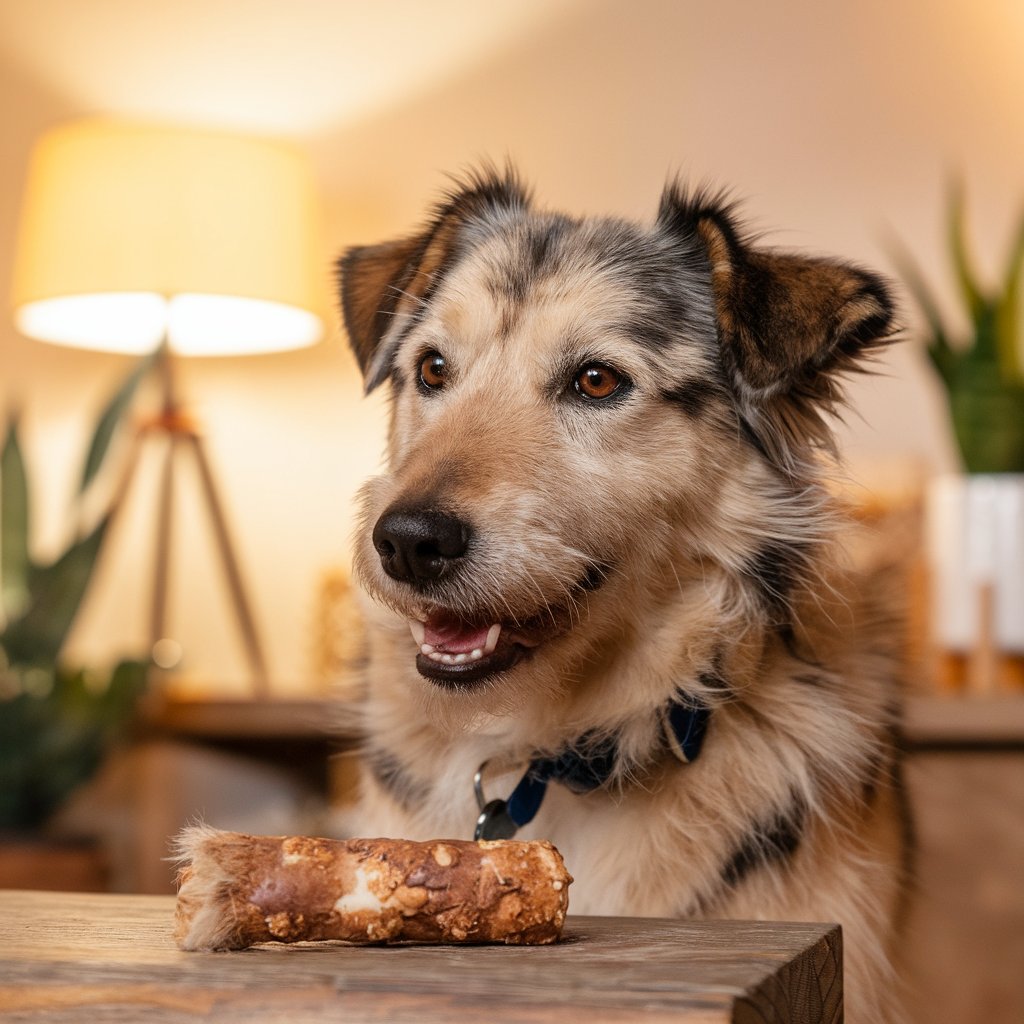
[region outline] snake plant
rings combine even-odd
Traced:
[[[0,604],[3,626],[0,636],[0,829],[28,829],[40,826],[78,784],[87,780],[97,768],[109,744],[128,721],[145,683],[147,664],[140,660],[123,660],[108,673],[101,674],[61,664],[61,652],[84,597],[115,512],[115,499],[111,498],[96,521],[78,532],[57,557],[44,563],[32,556],[30,483],[16,414],[10,415],[0,455]],[[72,519],[82,520],[87,495],[108,458],[111,443],[151,362],[144,359],[113,394],[96,423],[73,500]]]
[[[972,473],[1024,472],[1024,299],[1021,295],[1024,273],[1024,216],[1017,227],[1008,258],[998,282],[994,286],[983,284],[968,253],[965,228],[965,205],[962,187],[955,186],[950,195],[947,226],[949,252],[969,330],[969,337],[957,337],[957,331],[948,325],[933,294],[918,267],[905,249],[897,248],[894,254],[898,271],[921,312],[928,332],[927,353],[945,388],[954,431],[966,470]]]

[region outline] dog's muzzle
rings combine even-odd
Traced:
[[[379,518],[373,530],[372,541],[386,574],[396,580],[416,587],[439,580],[467,552],[472,532],[468,524],[454,516],[436,509],[390,509]]]

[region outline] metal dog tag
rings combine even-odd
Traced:
[[[497,840],[513,838],[518,830],[518,826],[509,815],[507,801],[500,799],[494,799],[487,803],[483,808],[477,820],[474,836],[474,840]]]

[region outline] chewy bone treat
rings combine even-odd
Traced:
[[[179,864],[175,938],[181,950],[240,949],[257,943],[340,940],[363,944],[396,942],[545,944],[558,940],[566,913],[571,879],[557,850],[548,842],[438,840],[429,842],[382,839],[332,840],[302,837],[261,837],[197,826],[183,830],[176,842]]]

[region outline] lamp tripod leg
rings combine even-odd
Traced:
[[[270,685],[264,656],[254,618],[242,578],[241,571],[209,461],[200,437],[195,434],[187,434],[182,438],[190,442],[200,473],[200,480],[214,528],[216,540],[230,591],[236,616],[252,672],[254,689],[257,697],[265,700],[269,695]]]
[[[171,532],[174,497],[174,464],[177,436],[169,433],[166,437],[166,448],[161,479],[157,517],[150,627],[150,655],[151,659],[158,642],[166,638],[167,605],[169,588],[170,559],[172,539]]]

